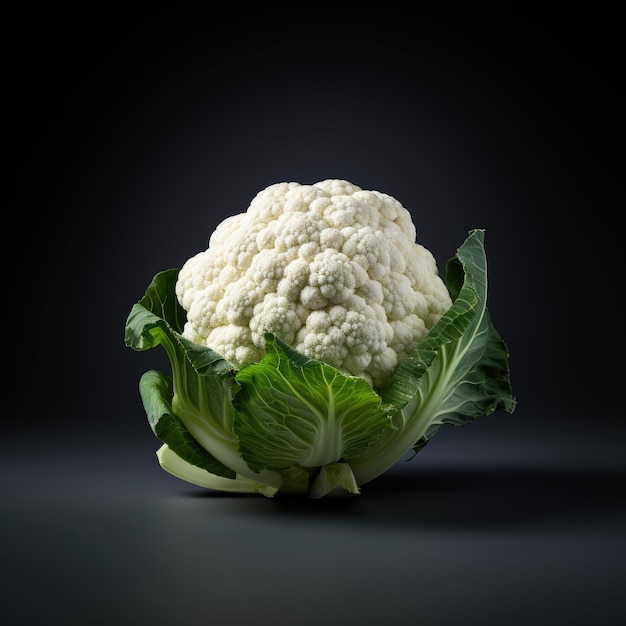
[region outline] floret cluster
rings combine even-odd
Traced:
[[[383,388],[392,378],[397,368],[451,305],[449,293],[439,274],[433,254],[416,242],[416,229],[409,211],[396,199],[382,192],[364,190],[348,181],[329,179],[308,186],[289,181],[271,185],[256,195],[246,212],[227,217],[212,233],[207,249],[190,258],[180,270],[175,293],[188,316],[183,335],[190,340],[215,350],[238,369],[263,357],[265,347],[264,334],[269,331],[310,358],[330,364],[346,374],[363,377],[374,387]]]

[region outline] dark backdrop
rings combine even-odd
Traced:
[[[405,471],[409,487],[382,486],[373,496],[401,492],[396,501],[370,500],[357,518],[389,534],[387,509],[409,534],[418,518],[439,529],[474,503],[474,519],[495,521],[496,533],[513,524],[522,534],[548,511],[556,528],[594,506],[616,515],[615,488],[623,477],[623,426],[617,365],[620,351],[618,204],[614,194],[619,180],[619,36],[615,16],[594,11],[565,16],[495,14],[460,18],[313,9],[307,14],[272,14],[240,9],[209,18],[190,15],[183,21],[49,15],[10,24],[16,38],[5,57],[11,115],[4,121],[12,141],[5,208],[5,266],[11,288],[5,299],[8,370],[5,398],[5,478],[15,499],[8,523],[14,533],[34,514],[52,516],[64,559],[43,541],[34,552],[14,551],[22,591],[45,560],[39,584],[57,568],[65,575],[79,562],[103,586],[124,562],[141,576],[151,562],[151,587],[159,585],[149,546],[133,561],[130,536],[121,530],[115,540],[120,562],[101,547],[89,563],[72,548],[65,502],[84,497],[85,523],[102,532],[100,506],[115,520],[120,486],[167,499],[171,519],[183,519],[190,504],[207,506],[156,467],[152,438],[136,388],[144,369],[167,366],[161,352],[134,353],[123,345],[125,317],[158,270],[178,266],[206,245],[210,233],[225,216],[244,211],[255,194],[274,181],[309,183],[332,177],[392,194],[412,212],[420,242],[433,251],[442,269],[472,228],[485,228],[492,318],[510,348],[513,389],[520,405],[514,415],[495,414],[461,431],[441,433]],[[588,547],[600,600],[576,598],[571,615],[561,586],[531,586],[526,601],[570,620],[600,610],[607,625],[614,612],[613,577],[623,567],[624,537],[611,525],[617,545]],[[410,480],[430,467],[449,469],[472,462],[498,469],[478,474],[458,499],[443,500],[441,483],[459,488],[458,476],[432,483],[437,511],[415,508],[424,494]],[[493,604],[503,611],[519,597],[511,589],[545,567],[536,543],[535,562],[524,562],[524,549],[514,542],[516,553],[495,564],[496,547],[481,547],[482,577],[513,576],[508,600]],[[112,607],[132,607],[126,615],[170,615],[129,573],[114,588]],[[67,619],[92,611],[92,587],[71,577],[83,601],[50,592],[49,602]],[[372,573],[371,586],[391,597],[386,616],[420,618],[420,608],[403,592],[401,601]],[[271,559],[254,561],[254,547],[247,545],[238,565],[273,576]],[[487,623],[498,614],[466,601],[464,623]],[[574,547],[565,540],[561,552],[548,552],[554,576],[567,576],[573,569],[560,557]],[[328,545],[347,545],[332,534],[340,522],[324,508]],[[325,566],[309,562],[303,582],[313,590]],[[612,505],[581,499],[575,483],[607,498]],[[175,553],[175,538],[165,533],[152,549]],[[209,502],[219,515],[244,505],[218,499]],[[352,537],[350,562],[367,558],[367,549]],[[178,562],[181,571],[206,576],[188,545],[193,566]],[[385,572],[386,550],[372,554],[372,565]],[[428,623],[454,623],[450,606]],[[97,540],[82,527],[81,555]],[[278,518],[280,533],[295,532],[290,516]],[[273,553],[286,569],[298,569],[286,552]],[[501,468],[513,459],[517,464],[513,477]],[[461,569],[468,585],[472,569],[468,560]],[[26,624],[36,613],[33,606],[22,612]],[[450,558],[466,545],[457,537]],[[173,597],[185,590],[171,581]],[[265,608],[278,625],[281,614]],[[268,526],[266,540],[279,543]],[[541,495],[542,483],[556,491]]]
[[[227,14],[219,21],[199,19],[174,27],[163,19],[130,24],[93,20],[76,29],[60,21],[25,29],[11,56],[19,65],[18,83],[10,98],[18,107],[10,129],[18,131],[15,214],[25,225],[15,233],[25,244],[12,252],[16,290],[21,294],[18,318],[30,320],[24,333],[40,368],[50,368],[71,383],[73,402],[65,418],[73,420],[98,395],[97,407],[121,413],[136,401],[135,380],[147,361],[123,348],[124,318],[157,270],[177,266],[206,246],[210,233],[225,216],[245,210],[253,196],[267,185],[287,179],[309,184],[332,176],[395,195],[413,214],[420,241],[434,252],[442,268],[472,227],[485,228],[490,280],[490,307],[495,323],[510,347],[512,372],[521,412],[569,407],[569,418],[582,419],[606,394],[597,392],[612,373],[603,363],[607,344],[600,329],[612,326],[609,278],[617,259],[617,229],[609,223],[617,208],[611,194],[617,180],[617,40],[611,20],[593,12],[574,21],[518,19],[458,21],[344,16],[331,23],[318,16],[246,23]]]

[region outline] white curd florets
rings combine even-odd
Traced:
[[[350,375],[363,377],[376,388],[387,386],[397,368],[451,305],[451,299],[438,271],[433,255],[416,241],[416,229],[408,210],[392,196],[376,191],[366,191],[347,181],[330,179],[306,186],[294,182],[273,184],[255,196],[246,212],[233,216],[220,223],[210,237],[208,248],[189,259],[180,270],[176,290],[180,304],[188,313],[183,335],[191,341],[210,347],[238,368],[263,357],[265,332],[271,332],[306,356],[325,362]]]

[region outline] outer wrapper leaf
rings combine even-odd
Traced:
[[[168,447],[183,460],[192,465],[211,473],[230,478],[235,478],[235,472],[226,467],[207,452],[192,436],[179,418],[174,414],[171,403],[173,398],[172,378],[162,372],[151,370],[143,375],[140,380],[140,393],[150,426],[159,440],[167,443]]]
[[[446,283],[454,300],[453,304],[408,359],[400,366],[384,399],[400,409],[393,416],[394,430],[386,432],[378,444],[352,463],[354,473],[361,485],[379,476],[411,450],[420,450],[444,423],[462,425],[498,410],[512,413],[516,403],[512,396],[508,363],[508,350],[493,325],[487,310],[487,271],[483,230],[473,230],[447,266]]]
[[[235,377],[241,387],[233,401],[236,410],[235,427],[242,455],[250,467],[258,471],[264,468],[282,470],[296,464],[306,468],[319,468],[328,464],[357,457],[370,447],[385,429],[390,428],[389,408],[382,405],[380,396],[361,378],[345,376],[333,367],[303,356],[272,335],[266,334],[266,354],[262,361],[243,367]]]
[[[140,394],[151,426],[155,435],[186,462],[215,474],[230,478],[235,478],[235,471],[218,460],[203,447],[189,430],[189,421],[185,422],[172,406],[176,404],[197,408],[197,412],[201,412],[200,406],[206,397],[212,408],[212,413],[222,419],[224,413],[223,405],[230,401],[222,380],[223,373],[232,369],[217,353],[190,343],[180,335],[187,317],[175,295],[175,286],[179,270],[171,269],[157,274],[149,285],[143,298],[132,308],[127,320],[125,332],[126,345],[138,351],[146,350],[161,345],[166,351],[172,367],[173,376],[154,371],[147,372],[140,381]],[[195,355],[198,370],[194,369],[192,359]]]

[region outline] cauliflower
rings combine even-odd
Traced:
[[[265,333],[272,333],[308,357],[333,366],[347,375],[364,378],[373,388],[386,388],[397,369],[453,302],[439,273],[433,255],[416,241],[416,229],[408,210],[396,199],[382,192],[364,190],[348,181],[329,179],[308,186],[288,181],[271,185],[256,195],[246,212],[229,217],[217,226],[209,240],[208,248],[187,260],[180,270],[176,286],[177,299],[188,315],[183,335],[192,342],[211,348],[239,369],[249,363],[259,361],[265,353]]]
[[[306,495],[311,498],[360,493],[361,486],[377,478],[410,452],[419,452],[444,423],[461,426],[499,409],[512,413],[516,405],[510,383],[507,347],[493,325],[487,309],[487,270],[483,229],[474,229],[446,265],[447,287],[439,277],[433,255],[416,242],[416,230],[408,211],[394,198],[376,191],[366,191],[344,180],[326,180],[313,185],[278,183],[257,194],[246,212],[231,216],[217,226],[206,248],[180,267],[157,272],[142,298],[130,309],[125,328],[125,344],[138,352],[162,345],[171,364],[171,373],[150,369],[141,376],[139,389],[150,426],[162,444],[156,454],[163,469],[188,482],[213,490],[264,495]]]

